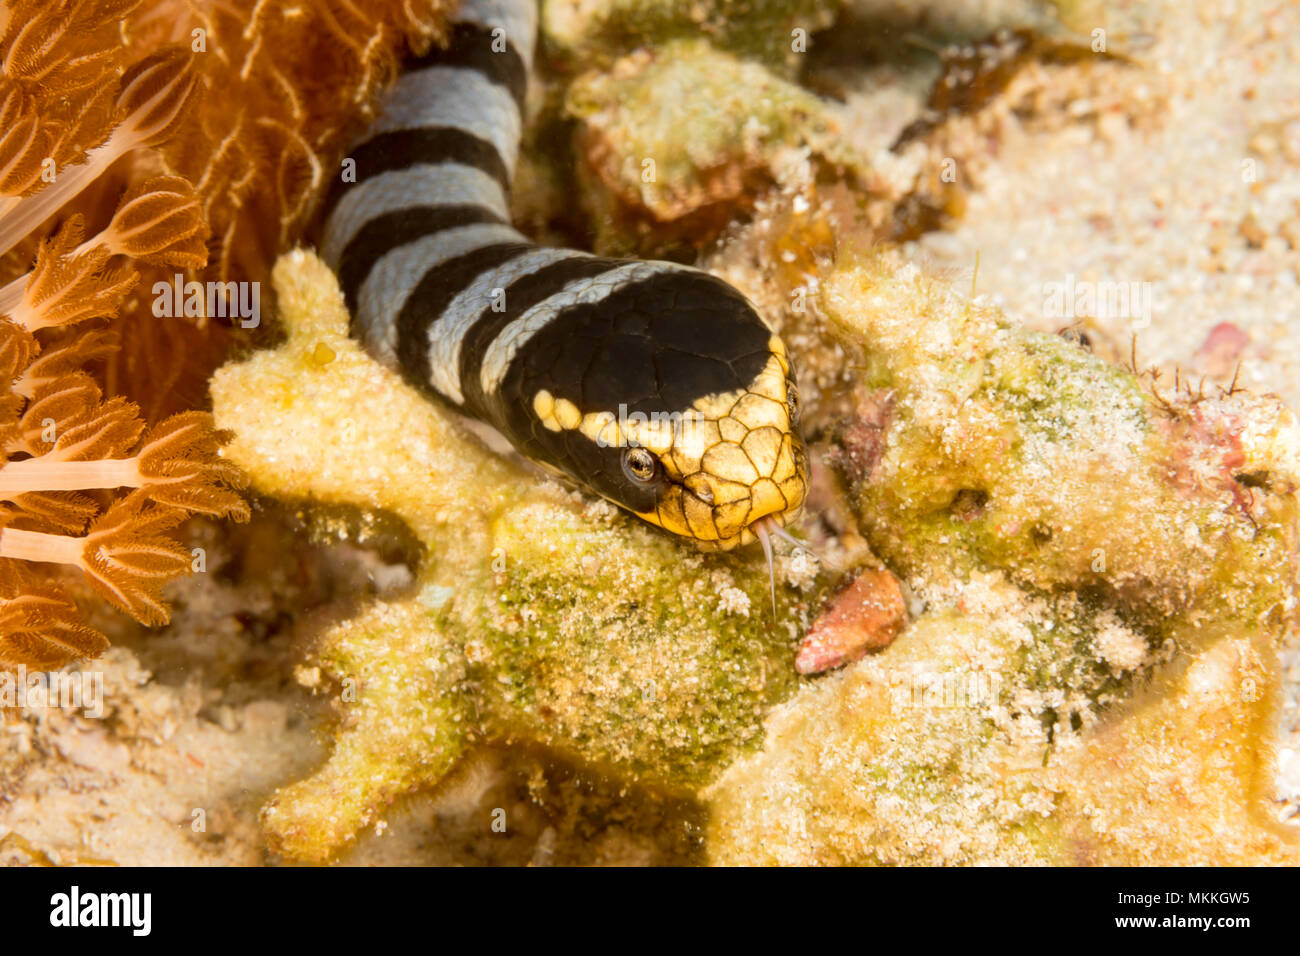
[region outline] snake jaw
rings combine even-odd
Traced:
[[[791,487],[791,491],[783,491],[780,497],[765,499],[772,506],[766,510],[751,496],[737,503],[746,508],[744,523],[736,525],[729,533],[710,538],[696,537],[696,544],[704,551],[728,551],[763,541],[765,533],[789,540],[789,535],[783,530],[801,514],[807,490],[806,454],[796,456],[796,470],[793,476],[776,486],[779,491],[784,486]],[[768,484],[760,486],[759,491],[776,484],[767,479]],[[715,524],[721,531],[722,523],[715,520]]]
[[[780,529],[795,519],[802,509],[808,488],[807,456],[797,435],[786,433],[782,440],[783,451],[775,457],[772,471],[747,483],[722,478],[700,470],[684,480],[674,478],[665,483],[654,512],[640,514],[644,519],[693,540],[704,551],[726,551],[763,541],[760,529]]]
[[[795,472],[779,484],[770,478],[762,478],[744,490],[740,497],[727,500],[724,495],[735,491],[725,483],[721,492],[716,484],[706,487],[691,487],[701,483],[697,476],[685,482],[675,482],[665,487],[655,511],[637,514],[646,520],[685,537],[692,538],[700,549],[706,551],[727,551],[762,541],[757,529],[782,529],[801,513],[807,489],[806,455],[795,456]]]

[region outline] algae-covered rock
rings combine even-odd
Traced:
[[[1002,682],[1022,641],[1033,639],[1017,619],[951,613],[918,620],[891,648],[810,687],[770,718],[764,752],[734,765],[712,791],[708,847],[714,862],[730,864],[1058,863],[1042,828],[1051,826],[1052,797],[1026,770],[1042,764],[1040,742],[1016,739],[1014,720],[1004,708]]]
[[[842,0],[549,0],[542,5],[541,28],[545,44],[566,62],[590,65],[607,65],[615,56],[638,46],[699,37],[705,38],[716,47],[759,60],[776,69],[793,72],[808,49],[811,33],[829,26]]]
[[[607,71],[586,73],[567,87],[564,112],[580,122],[576,151],[590,188],[583,191],[591,206],[598,251],[617,254],[656,248],[654,244],[685,237],[696,243],[718,232],[779,176],[780,169],[808,153],[839,175],[865,171],[865,162],[843,146],[836,108],[760,65],[737,57],[700,39],[676,40],[657,49],[637,51],[619,60]]]
[[[840,4],[817,1],[786,4],[759,2],[679,3],[674,0],[620,0],[614,3],[553,2],[542,6],[542,59],[513,199],[514,219],[543,241],[593,248],[597,253],[692,261],[734,224],[752,217],[765,196],[807,179],[806,168],[818,182],[844,183],[893,207],[896,177],[882,176],[844,133],[850,119],[842,104],[801,87],[794,78],[814,50],[813,30],[829,27]]]
[[[1063,337],[1031,332],[1008,323],[995,309],[964,300],[910,266],[890,268],[883,259],[840,267],[828,281],[824,301],[829,316],[866,349],[861,415],[844,426],[840,461],[863,531],[879,555],[902,574],[931,576],[1001,568],[1028,588],[1078,588],[1152,617],[1180,615],[1199,621],[1281,619],[1293,609],[1296,580],[1296,489],[1300,484],[1300,432],[1293,414],[1274,398],[1245,395],[1160,397],[1144,389],[1134,372],[1104,362]]]

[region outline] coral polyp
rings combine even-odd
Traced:
[[[58,583],[35,570],[42,564],[77,567],[102,598],[145,623],[164,623],[169,615],[159,593],[163,583],[191,570],[193,555],[168,533],[191,513],[247,519],[248,507],[232,489],[243,480],[235,467],[217,456],[218,437],[206,412],[184,412],[149,427],[135,404],[106,394],[86,367],[109,358],[118,348],[118,338],[105,327],[138,282],[137,264],[196,271],[206,265],[208,230],[194,186],[181,176],[161,175],[140,180],[124,191],[107,226],[88,236],[86,217],[74,211],[36,248],[35,264],[0,287],[0,432],[5,444],[0,483],[0,660],[9,665],[57,666],[104,650],[104,636],[86,625]],[[0,105],[6,131],[0,143],[0,254],[30,243],[32,234],[129,154],[161,147],[190,110],[197,82],[189,59],[175,48],[160,50],[128,66],[118,21],[131,4],[5,5]]]

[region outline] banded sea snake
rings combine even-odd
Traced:
[[[723,550],[760,540],[771,564],[770,533],[788,538],[782,527],[802,507],[808,488],[808,458],[799,430],[796,382],[785,347],[739,291],[703,271],[668,262],[609,259],[571,250],[538,247],[509,225],[509,190],[518,155],[526,86],[534,52],[537,12],[533,0],[464,0],[452,21],[451,42],[412,64],[383,100],[378,119],[348,155],[355,163],[355,182],[334,192],[328,202],[320,252],[337,274],[353,319],[352,331],[378,360],[395,368],[412,384],[493,427],[526,457],[707,550]]]

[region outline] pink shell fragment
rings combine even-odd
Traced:
[[[889,571],[872,569],[864,571],[843,591],[836,596],[812,625],[799,650],[795,664],[797,672],[805,675],[819,673],[859,659],[869,651],[888,646],[907,622],[906,607],[898,580]]]

